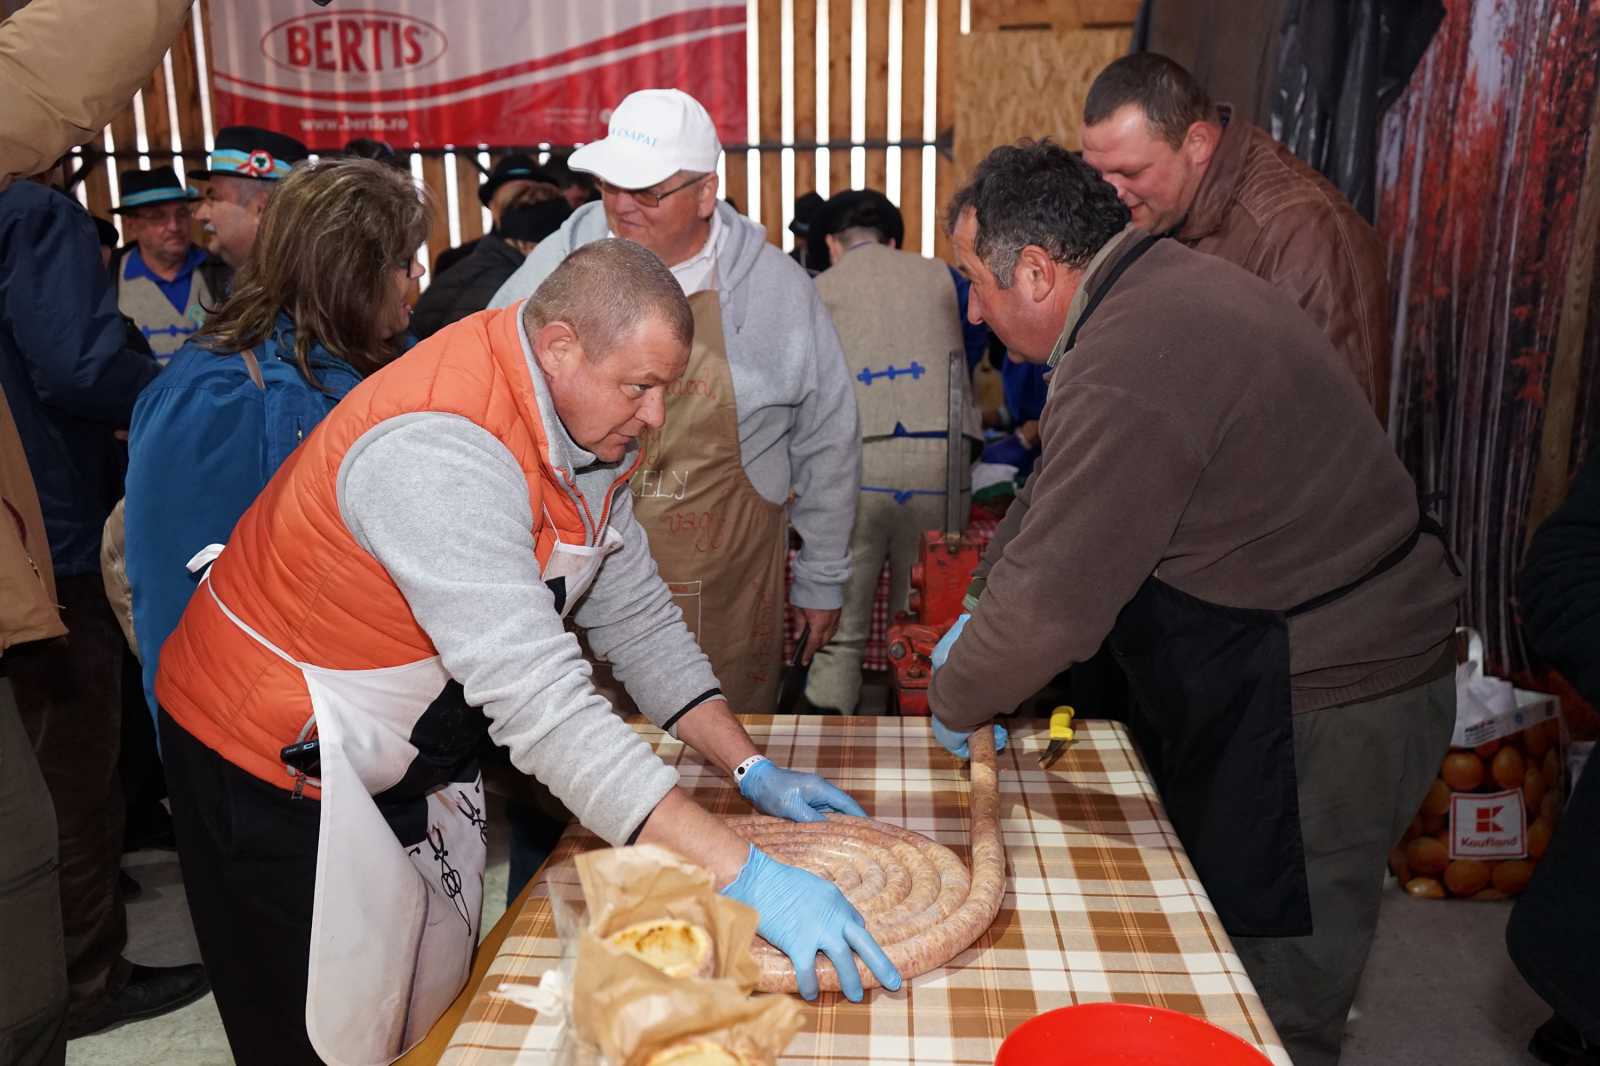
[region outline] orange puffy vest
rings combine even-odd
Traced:
[[[287,460],[240,520],[209,574],[213,591],[200,587],[162,651],[156,689],[160,704],[177,723],[207,746],[257,778],[290,790],[297,773],[280,760],[280,749],[312,734],[313,714],[302,671],[244,633],[220,608],[218,598],[255,633],[301,664],[332,670],[367,670],[409,664],[438,654],[389,575],[346,529],[337,500],[337,473],[348,450],[364,433],[385,420],[413,412],[442,412],[468,418],[505,444],[527,477],[536,554],[542,569],[557,542],[592,545],[605,530],[611,494],[601,515],[593,517],[576,485],[551,459],[551,442],[541,419],[519,320],[521,305],[472,315],[434,335],[351,391]],[[621,473],[611,493],[631,474]]]

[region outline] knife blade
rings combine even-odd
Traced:
[[[808,622],[800,633],[792,660],[783,670],[777,707],[777,712],[783,714],[793,713],[793,709],[803,690],[809,667],[803,663],[802,659],[811,630]]]

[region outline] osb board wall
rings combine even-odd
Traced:
[[[1049,137],[1072,149],[1079,149],[1082,103],[1090,85],[1103,66],[1127,52],[1132,33],[1128,27],[1051,31],[976,31],[960,38],[957,46],[955,136],[955,172],[967,176],[993,147],[1023,139]]]
[[[1137,16],[1140,0],[971,0],[970,28],[974,33],[1009,28],[1051,28],[1061,30],[1082,27],[1131,25]]]

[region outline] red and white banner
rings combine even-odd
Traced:
[[[605,3],[561,3],[539,0],[338,0],[324,9],[300,0],[220,0],[211,7],[214,61],[212,92],[215,126],[256,125],[296,136],[314,149],[338,148],[354,137],[373,137],[401,146],[572,144],[603,137],[610,110],[626,93],[643,88],[680,88],[705,104],[726,144],[746,140],[746,7],[742,0],[609,0]]]

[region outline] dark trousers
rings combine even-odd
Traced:
[[[118,886],[123,837],[123,798],[117,770],[121,730],[121,675],[124,638],[107,601],[99,575],[57,577],[57,590],[69,636],[20,646],[6,652],[6,663],[20,716],[54,804],[58,829],[61,913],[69,991],[69,1014],[91,1014],[103,998],[120,991],[130,971],[121,954],[126,942],[126,917]]]
[[[1514,906],[1507,926],[1506,939],[1511,959],[1532,988],[1592,1044],[1600,1045],[1600,979],[1596,972],[1596,959],[1600,954],[1600,917],[1594,905],[1595,886],[1600,883],[1600,757],[1593,756],[1577,782],[1571,799],[1530,884]]]
[[[52,803],[30,742],[4,686],[0,682],[0,824],[4,833],[4,845],[0,847],[0,1062],[12,1066],[60,1066],[65,1060],[65,1029],[67,989],[57,862],[57,827]]]
[[[1299,810],[1314,931],[1306,937],[1235,937],[1234,945],[1295,1066],[1337,1066],[1345,1024],[1376,929],[1387,855],[1417,811],[1449,745],[1456,706],[1453,674],[1404,691],[1367,702],[1325,708],[1293,716]]]
[[[310,940],[321,805],[261,781],[226,761],[178,725],[162,710],[159,715],[159,734],[171,800],[174,831],[195,934],[235,1061],[240,1066],[300,1066],[321,1063],[306,1033],[305,1018]]]

